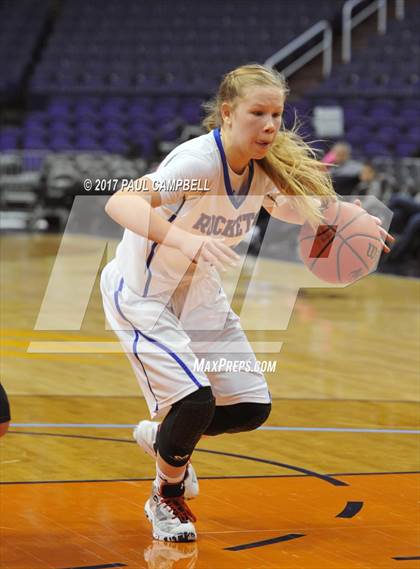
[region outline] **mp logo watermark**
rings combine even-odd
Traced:
[[[283,331],[287,330],[299,290],[307,288],[343,288],[344,284],[330,284],[318,279],[296,256],[299,228],[270,217],[263,238],[259,237],[259,254],[250,254],[249,247],[256,235],[255,220],[262,203],[262,196],[251,196],[246,198],[246,208],[239,203],[238,215],[230,217],[219,213],[227,211],[215,201],[218,196],[203,195],[200,200],[209,199],[208,207],[197,211],[194,232],[205,236],[224,237],[226,242],[243,239],[239,251],[241,259],[237,267],[229,268],[223,285],[230,307],[235,300],[235,311],[240,316],[242,328],[246,331]],[[104,262],[113,259],[117,240],[106,235],[115,235],[116,224],[106,215],[104,209],[108,196],[90,194],[76,197],[51,271],[34,330],[80,331],[94,287]],[[118,341],[43,341],[33,340],[28,347],[28,352],[47,353],[114,353],[124,351]],[[369,196],[369,211],[380,217],[386,230],[390,224],[393,213],[376,198]],[[179,264],[177,275],[172,273],[171,285],[162,304],[162,312],[188,269],[190,262],[186,259]],[[251,342],[254,353],[277,353],[281,351],[282,341],[258,341]],[[144,274],[139,276],[147,281],[149,270],[153,275],[153,264],[147,267],[147,257],[153,244],[142,239],[137,253],[144,258]],[[214,330],[214,325],[204,320],[195,327],[200,330]],[[242,347],[229,344],[229,353],[240,353]],[[214,342],[214,351],[221,355],[225,347]],[[155,249],[163,251],[170,248],[164,243],[154,245]],[[340,235],[340,223],[334,225],[330,233]],[[220,317],[220,327],[225,322],[231,309]],[[371,246],[367,255],[380,255]],[[290,197],[290,205],[295,206],[298,198]],[[153,335],[153,325],[143,332]],[[357,196],[342,198],[353,203]],[[273,258],[280,260],[289,260],[278,264]],[[182,313],[178,324],[182,329]],[[133,330],[128,322],[125,329]],[[294,262],[289,261],[292,255]]]

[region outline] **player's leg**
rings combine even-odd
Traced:
[[[136,426],[133,431],[133,436],[140,447],[156,461],[157,457],[158,442],[160,427],[160,422],[147,420],[142,420]],[[194,468],[191,462],[189,462],[185,471],[184,484],[184,495],[187,500],[196,498],[199,493],[199,482]]]
[[[0,436],[3,436],[7,431],[9,426],[10,418],[10,410],[8,398],[5,389],[0,382]]]
[[[101,289],[105,314],[108,324],[117,336],[132,366],[144,395],[152,417],[165,417],[173,404],[202,387],[210,386],[206,373],[194,370],[195,357],[190,348],[191,340],[180,325],[179,321],[166,305],[155,298],[143,298],[138,296],[125,285],[114,263],[110,263],[103,271],[101,279]]]
[[[140,298],[131,291],[126,289],[118,275],[106,274],[101,281],[105,312],[108,321],[120,340],[132,365],[148,404],[152,417],[165,416],[159,431],[159,440],[155,441],[157,453],[157,475],[152,488],[152,494],[145,506],[145,511],[153,526],[154,538],[176,541],[193,541],[196,536],[193,524],[194,517],[184,502],[184,480],[189,459],[196,443],[212,419],[214,408],[214,400],[206,374],[193,372],[195,357],[189,347],[190,339],[181,328],[177,319],[165,306],[154,300]]]
[[[226,433],[230,434],[254,430],[261,426],[269,417],[271,410],[271,403],[242,402],[242,403],[221,406],[221,405],[216,406],[214,415],[212,420],[208,427],[204,433],[207,436],[214,436]]]
[[[196,539],[196,532],[193,524],[195,517],[184,501],[184,483],[187,465],[198,441],[208,426],[212,419],[214,411],[215,401],[210,387],[203,387],[174,404],[160,425],[156,448],[157,452],[157,459],[156,478],[153,484],[152,494],[145,506],[145,511],[153,527],[153,535],[155,539],[178,541],[192,541]]]
[[[260,371],[255,355],[240,324],[240,318],[231,310],[223,290],[220,290],[218,296],[213,302],[213,310],[217,309],[220,314],[226,313],[225,321],[219,329],[203,335],[203,332],[190,334],[193,339],[197,337],[208,338],[198,343],[193,342],[193,346],[198,346],[199,353],[198,358],[203,357],[210,367],[215,363],[218,369],[214,372],[207,372],[216,401],[216,408],[212,421],[204,434],[211,436],[227,433],[235,433],[254,430],[263,424],[269,417],[271,410],[271,399],[264,374]],[[200,307],[195,311],[194,320],[207,321],[212,315],[203,315]],[[220,346],[222,351],[214,353],[214,345]]]

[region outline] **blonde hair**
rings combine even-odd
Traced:
[[[292,129],[286,130],[283,126],[277,134],[274,142],[264,158],[257,161],[266,174],[282,194],[302,198],[293,200],[293,206],[312,224],[317,224],[322,218],[319,205],[315,200],[305,199],[305,196],[318,196],[326,198],[335,197],[331,179],[325,165],[318,160],[314,151],[301,137],[297,132],[298,125],[296,119]],[[288,93],[288,89],[285,78],[277,71],[259,64],[248,64],[237,68],[225,75],[220,85],[216,97],[203,105],[206,113],[203,125],[208,131],[222,126],[221,105],[226,102],[234,104],[236,99],[244,96],[244,89],[253,86],[273,86],[279,88],[285,98]]]

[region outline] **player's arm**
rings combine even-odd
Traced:
[[[157,243],[164,243],[168,246],[180,249],[186,237],[186,232],[170,223],[153,210],[162,205],[162,201],[160,193],[153,190],[152,180],[145,175],[134,183],[134,190],[126,190],[123,188],[114,194],[107,202],[105,208],[106,213],[116,222],[123,227],[132,231],[137,234]]]
[[[321,199],[311,196],[288,196],[284,195],[279,192],[274,192],[266,195],[262,206],[271,214],[269,215],[277,219],[288,223],[302,225],[305,223],[306,219],[299,206],[303,204],[300,200],[304,199],[313,201],[313,206],[320,209],[322,204]]]
[[[292,204],[292,198],[288,198],[284,196],[277,197],[269,194],[265,196],[263,204],[264,208],[268,211],[271,216],[281,221],[289,223],[302,225],[305,221],[302,215]]]
[[[218,269],[224,270],[224,264],[234,264],[238,257],[233,251],[219,240],[192,234],[170,223],[156,212],[155,208],[162,204],[161,197],[158,192],[153,191],[153,184],[151,179],[146,176],[137,181],[134,187],[138,187],[138,191],[126,191],[122,189],[113,195],[108,201],[105,207],[106,213],[121,226],[152,241],[178,249],[192,261],[197,259],[199,254],[206,261],[215,265]],[[187,192],[183,192],[185,198],[189,197]]]

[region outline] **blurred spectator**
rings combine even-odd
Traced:
[[[365,196],[362,200],[364,208],[372,215],[381,217],[382,208],[381,204],[387,204],[395,190],[395,185],[393,180],[387,175],[378,171],[371,163],[367,162],[362,165],[359,177],[359,181],[352,193],[358,196]]]
[[[353,193],[358,183],[362,168],[362,163],[351,158],[352,148],[348,143],[342,142],[337,142],[324,157],[322,161],[331,166],[331,175],[335,191],[341,195],[349,195]]]
[[[384,272],[389,272],[402,275],[420,277],[420,203],[419,199],[420,195],[418,192],[417,198],[408,195],[398,194],[391,197],[388,206],[394,214],[390,230],[392,233],[397,235],[397,239],[390,252],[383,261],[381,268]]]
[[[354,190],[353,193],[357,195],[369,195],[382,199],[384,191],[383,181],[376,170],[372,164],[368,163],[364,163],[361,168],[359,176],[359,181]]]
[[[415,197],[404,194],[394,194],[390,200],[388,206],[393,212],[393,217],[390,230],[399,235],[404,233],[409,222],[413,216],[420,213],[420,201],[419,203],[420,193]]]

